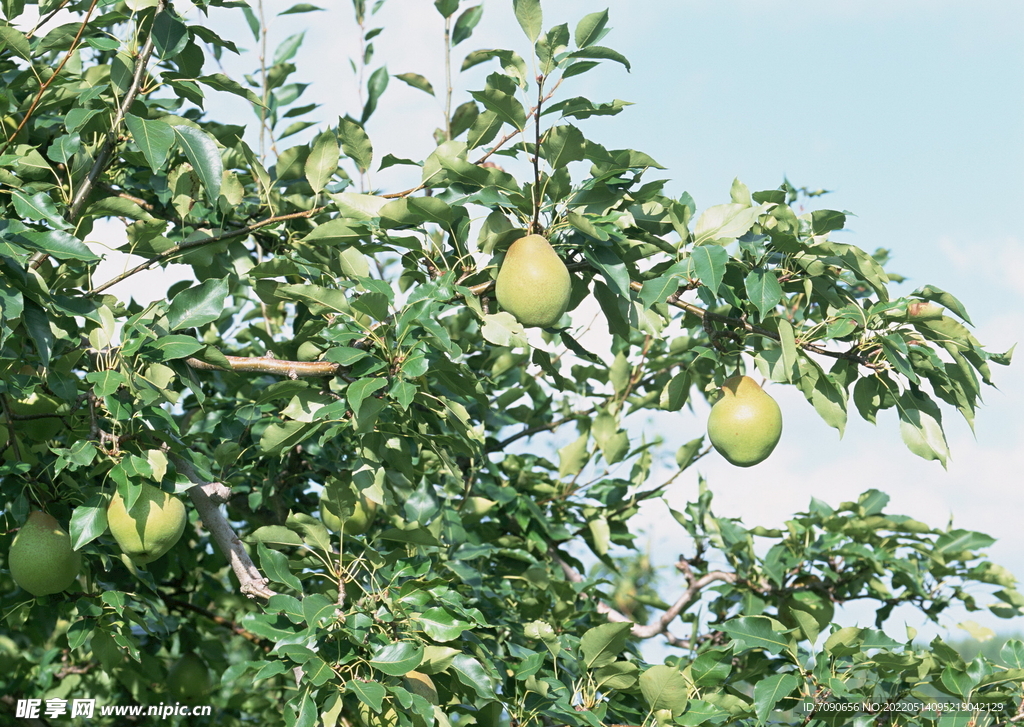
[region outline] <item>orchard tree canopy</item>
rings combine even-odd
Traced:
[[[31,699],[96,699],[97,706],[188,702],[213,708],[188,724],[391,727],[760,724],[997,724],[1023,714],[1024,642],[1008,641],[998,658],[966,661],[943,641],[897,640],[881,629],[895,607],[912,605],[934,621],[950,606],[1019,617],[1024,603],[1011,574],[983,556],[993,538],[890,513],[885,494],[869,487],[855,503],[818,501],[774,530],[714,515],[711,487],[677,512],[681,593],[659,593],[628,521],[640,506],[687,482],[698,490],[695,462],[718,454],[700,437],[671,452],[642,423],[657,410],[704,428],[687,409],[738,374],[800,391],[828,428],[894,408],[903,442],[917,455],[946,464],[945,416],[973,419],[992,364],[1009,364],[971,335],[969,314],[953,294],[928,285],[896,298],[885,250],[866,251],[843,241],[846,212],[819,208],[820,194],[789,184],[753,192],[738,180],[721,200],[695,200],[659,177],[658,151],[605,146],[587,137],[604,116],[631,112],[622,101],[577,95],[577,79],[600,64],[631,65],[615,48],[606,10],[548,28],[539,0],[514,0],[522,41],[512,49],[473,49],[472,36],[485,5],[435,0],[449,77],[390,73],[373,52],[378,2],[352,1],[361,43],[351,68],[360,82],[358,111],[337,119],[317,118],[317,88],[294,80],[301,33],[273,46],[263,5],[200,0],[188,11],[167,0],[3,0],[0,30],[0,508],[4,521],[0,562],[0,715]],[[510,245],[530,233],[546,237],[572,277],[567,313],[550,328],[525,327],[496,301],[494,280]],[[11,578],[10,541],[35,509],[55,517],[83,562],[68,589],[36,598]],[[378,100],[398,81],[438,98],[445,112],[435,128],[408,129],[435,143],[426,159],[403,159],[372,143]],[[158,534],[174,546],[151,562],[122,554],[123,526],[108,529],[107,508],[113,497],[157,534],[142,505],[166,499],[154,487],[180,498],[188,517],[179,541],[165,520]],[[109,217],[123,221],[137,266],[101,280],[94,224]],[[167,263],[189,265],[195,277],[146,307],[114,293],[117,282],[158,280]],[[254,113],[246,127],[211,119],[203,104],[215,94],[239,95]],[[875,629],[833,623],[834,606],[862,598],[875,604]],[[213,6],[245,15],[253,37],[226,39],[208,27]],[[250,74],[231,79],[217,62],[244,42],[262,48]],[[588,350],[581,305],[598,311],[613,340],[610,351]],[[378,189],[378,171],[400,165],[419,180],[409,189]],[[640,646],[652,638],[674,647],[664,664],[644,661]],[[480,88],[464,88],[458,73],[485,63],[490,73]],[[321,8],[302,2],[283,12],[323,19]],[[662,482],[651,471],[674,456],[674,474]],[[65,724],[40,712],[24,724]],[[89,724],[126,724],[98,711]]]

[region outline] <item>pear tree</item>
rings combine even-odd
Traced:
[[[603,10],[548,26],[540,0],[510,2],[523,34],[515,48],[475,48],[473,29],[498,4],[435,0],[445,77],[390,72],[373,51],[382,1],[353,0],[349,23],[360,38],[348,115],[317,115],[328,90],[298,81],[299,33],[276,45],[265,7],[228,0],[2,0],[0,14],[0,577],[0,723],[29,700],[94,699],[99,706],[191,703],[205,709],[188,724],[395,727],[801,724],[996,725],[1022,721],[1024,642],[1009,639],[998,653],[966,659],[941,635],[927,642],[891,627],[897,609],[936,623],[956,608],[1018,618],[1024,606],[1013,575],[985,557],[991,536],[892,512],[886,494],[868,486],[856,501],[815,500],[784,523],[750,524],[718,515],[699,463],[721,455],[744,467],[771,457],[786,415],[759,386],[794,387],[826,428],[894,412],[892,436],[938,467],[949,456],[943,425],[955,413],[972,423],[984,388],[1011,354],[992,352],[972,334],[969,313],[954,294],[928,284],[901,295],[884,250],[866,251],[846,241],[846,214],[790,183],[753,191],[738,180],[716,200],[699,200],[659,177],[658,154],[591,138],[604,117],[629,112],[621,101],[581,96],[579,79],[601,65],[628,68]],[[397,92],[434,94],[444,111],[430,127],[407,130],[425,142],[425,154],[409,160],[374,139],[380,98]],[[658,583],[631,520],[645,502],[662,508],[677,525],[677,585]],[[671,443],[644,421],[669,416],[696,421],[691,403],[715,402],[706,438]],[[133,262],[117,274],[101,274],[100,229],[121,224]],[[122,283],[158,286],[172,263],[191,272],[154,303],[137,303]],[[247,44],[261,48],[250,73],[231,77],[220,62]],[[231,98],[252,115],[244,126],[206,110],[210,98]],[[208,18],[234,12],[253,34],[227,38]],[[281,13],[339,21],[339,11],[299,2]],[[584,309],[611,335],[609,351],[588,342]],[[843,604],[871,604],[872,626],[843,622]],[[672,490],[696,493],[678,510],[663,502]],[[124,724],[97,710],[90,725]],[[404,173],[409,185],[375,186]],[[753,400],[747,429],[733,429]]]

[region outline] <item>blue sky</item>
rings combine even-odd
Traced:
[[[867,249],[890,248],[894,258],[890,268],[909,277],[904,293],[928,282],[959,295],[976,321],[978,338],[1002,352],[1024,335],[1024,244],[1019,221],[1024,182],[1024,4],[1016,1],[870,0],[788,1],[550,0],[544,3],[546,28],[610,6],[612,31],[602,43],[621,51],[632,63],[631,74],[614,62],[566,84],[566,93],[602,101],[619,98],[636,103],[617,117],[582,121],[585,132],[608,146],[644,149],[668,169],[650,177],[670,179],[669,193],[690,192],[700,208],[727,201],[730,183],[737,176],[752,189],[775,188],[785,176],[796,185],[833,190],[819,205],[853,212],[845,231],[832,237]],[[999,538],[990,555],[1024,576],[1024,426],[1024,377],[1019,364],[996,370],[998,389],[989,390],[974,433],[950,412],[947,429],[953,454],[948,471],[913,456],[900,442],[895,418],[882,416],[876,428],[854,417],[842,443],[791,387],[769,387],[786,414],[786,431],[777,452],[764,464],[741,471],[712,456],[698,466],[714,490],[720,513],[771,527],[807,505],[811,495],[835,504],[873,486],[892,495],[891,509],[942,526],[954,515],[956,526],[987,532]],[[349,2],[324,2],[325,12],[275,18],[291,2],[267,1],[272,47],[292,33],[307,30],[295,80],[312,83],[304,98],[324,104],[309,116],[328,123],[360,110],[347,60],[359,53]],[[429,0],[389,0],[369,27],[384,25],[371,68],[386,62],[391,73],[418,72],[443,87],[442,21]],[[440,102],[393,79],[368,127],[377,153],[422,159],[432,148],[430,133],[442,120]],[[512,15],[511,0],[484,0],[484,17],[473,36],[455,50],[456,67],[467,51],[494,46],[525,51],[526,42]],[[680,532],[663,509],[651,507],[636,519],[667,567],[679,549]],[[659,418],[653,423],[676,445],[701,433],[706,408]],[[242,47],[254,48],[252,37],[233,11],[215,10],[212,24]],[[231,96],[207,104],[213,115],[251,123],[251,112]],[[465,90],[482,86],[483,66],[456,80],[456,104],[466,99]],[[676,508],[696,493],[696,475],[680,482],[669,498]],[[254,52],[225,62],[235,77],[258,65]],[[372,180],[387,191],[403,188],[400,167]],[[981,616],[970,617],[999,630],[1024,630],[1024,625]],[[864,613],[846,614],[865,623]]]

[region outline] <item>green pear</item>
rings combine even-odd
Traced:
[[[524,326],[550,327],[557,323],[568,307],[571,291],[571,277],[565,264],[545,238],[539,235],[528,235],[513,242],[507,252],[496,279],[495,291],[498,303]]]
[[[172,695],[184,702],[194,702],[203,698],[210,690],[211,686],[208,668],[201,658],[193,653],[186,653],[172,665],[168,673],[167,687]]]
[[[780,439],[782,430],[782,415],[778,404],[752,379],[745,375],[728,378],[723,384],[720,399],[712,406],[707,425],[708,436],[712,444],[732,465],[747,467],[763,462],[772,452]]]
[[[82,564],[80,554],[72,550],[70,536],[51,515],[40,511],[33,511],[17,534],[10,548],[8,562],[12,577],[19,586],[35,596],[40,596],[57,593],[66,590],[76,580]]]
[[[344,523],[344,533],[351,535],[365,534],[372,523],[378,505],[364,496],[354,502],[354,512]],[[323,496],[322,491],[320,503],[320,514],[325,527],[334,532],[342,532],[343,523],[338,513],[337,505]]]
[[[141,565],[151,562],[165,554],[178,540],[182,534],[187,520],[186,510],[181,500],[150,484],[143,483],[141,493],[130,511],[125,507],[125,500],[116,491],[107,509],[108,523],[111,533],[124,553],[136,564]]]

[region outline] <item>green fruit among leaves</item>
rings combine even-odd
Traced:
[[[556,324],[568,307],[571,291],[571,277],[565,264],[545,238],[539,235],[528,235],[517,240],[509,247],[496,279],[495,295],[501,307],[512,314],[524,326],[550,327]]]
[[[351,535],[361,535],[367,531],[372,523],[377,507],[376,503],[364,497],[358,498],[352,507],[352,514],[344,521],[341,516],[342,510],[337,504],[322,495],[320,502],[320,514],[325,527],[334,532],[341,532],[343,528],[345,533]]]
[[[129,511],[123,498],[119,492],[115,493],[108,507],[107,518],[111,533],[124,553],[136,564],[143,565],[153,561],[165,554],[178,540],[182,534],[187,520],[186,510],[181,500],[152,485],[143,483],[140,495]]]
[[[187,653],[173,664],[168,673],[167,688],[172,695],[184,702],[195,702],[203,698],[210,690],[211,686],[208,668],[201,658],[192,653]]]
[[[723,384],[719,400],[713,406],[707,422],[708,436],[714,448],[735,466],[748,467],[764,461],[772,452],[780,439],[782,430],[782,415],[778,404],[752,379],[745,375],[728,378]]]
[[[8,562],[12,577],[19,586],[35,596],[49,595],[66,590],[76,580],[82,564],[80,554],[72,550],[70,537],[52,516],[41,511],[33,511],[16,536],[10,548]]]

